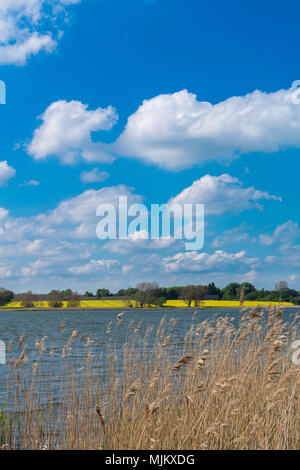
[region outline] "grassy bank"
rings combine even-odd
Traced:
[[[293,364],[291,344],[297,337],[298,316],[289,324],[282,323],[282,308],[269,308],[264,312],[257,308],[250,310],[243,307],[240,312],[240,327],[234,328],[234,319],[220,318],[214,323],[206,321],[198,323],[196,311],[183,344],[176,344],[173,340],[176,317],[168,322],[163,318],[157,331],[146,330],[142,333],[140,324],[130,323],[127,342],[121,351],[116,351],[114,338],[126,313],[120,314],[107,325],[105,345],[97,349],[92,339],[81,336],[81,332],[74,331],[61,351],[61,371],[47,371],[47,385],[42,360],[46,355],[50,362],[54,351],[47,347],[47,337],[36,342],[36,357],[29,361],[21,337],[19,343],[19,355],[9,360],[5,406],[0,416],[0,448],[5,449],[264,449],[300,449],[300,366]],[[51,373],[59,375],[60,399],[55,398],[54,388],[51,384]],[[75,351],[80,344],[83,352],[79,359]],[[155,341],[148,348],[148,337],[155,335]]]

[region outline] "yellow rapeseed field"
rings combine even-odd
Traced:
[[[111,299],[113,300],[88,300],[80,301],[78,308],[99,309],[115,309],[138,308],[137,302],[133,300],[131,301]],[[203,308],[207,307],[224,308],[228,307],[231,308],[239,307],[240,301],[207,300],[198,301],[196,306],[194,301],[192,301],[190,308],[201,307]],[[289,306],[293,306],[293,304],[288,302],[275,302],[253,301],[245,301],[244,303],[245,307],[265,306],[276,306],[281,305],[286,307]],[[188,303],[184,300],[167,300],[163,306],[170,308],[186,308]],[[22,302],[12,302],[1,307],[3,309],[15,309],[22,308]],[[34,308],[43,308],[48,309],[50,307],[47,301],[33,301]],[[68,308],[68,302],[64,301],[62,308]],[[153,305],[152,308],[159,308]]]

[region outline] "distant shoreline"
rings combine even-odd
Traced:
[[[236,306],[201,306],[197,307],[159,307],[155,308],[151,307],[143,308],[135,307],[137,308],[119,307],[85,307],[53,308],[49,307],[39,308],[38,307],[32,308],[0,308],[0,312],[14,312],[18,311],[23,312],[32,312],[53,311],[57,312],[80,311],[139,311],[143,310],[146,311],[150,310],[153,311],[162,310],[166,311],[175,310],[186,310],[190,311],[212,309],[235,309],[239,310],[240,307]],[[281,305],[285,309],[290,309],[299,308],[300,310],[300,305]],[[262,308],[269,307],[266,305],[261,305],[257,304]],[[247,309],[256,308],[253,306],[246,306]],[[280,304],[276,305],[270,305],[274,307],[280,306]]]

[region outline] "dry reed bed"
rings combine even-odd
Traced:
[[[292,363],[291,343],[297,338],[297,315],[292,323],[282,323],[282,308],[263,310],[259,308],[245,310],[241,298],[240,327],[234,328],[232,319],[220,317],[216,322],[197,322],[196,311],[183,344],[174,344],[172,334],[176,319],[167,322],[164,316],[157,331],[153,333],[148,329],[142,333],[142,325],[129,325],[130,333],[121,353],[116,349],[113,337],[124,317],[121,313],[107,327],[107,349],[98,356],[93,339],[80,337],[77,331],[73,332],[62,352],[60,379],[60,399],[56,398],[50,376],[45,383],[41,362],[42,355],[52,355],[54,350],[46,350],[47,337],[36,342],[36,357],[33,362],[26,359],[26,347],[21,336],[19,343],[19,356],[10,360],[5,408],[0,414],[0,448],[5,449],[262,449],[300,449],[300,367]],[[82,358],[74,360],[72,353],[76,345],[85,341]],[[155,340],[149,348],[148,338],[151,333],[155,335]]]

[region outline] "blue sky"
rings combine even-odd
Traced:
[[[234,1],[160,0],[2,0],[0,7],[0,78],[7,84],[7,105],[0,105],[0,283],[16,291],[45,291],[55,288],[71,287],[82,291],[105,287],[115,290],[145,280],[157,280],[163,285],[215,282],[220,287],[231,281],[249,281],[260,287],[272,288],[277,281],[285,279],[292,288],[300,289],[300,233],[298,217],[298,163],[300,144],[300,110],[295,89],[291,88],[293,81],[299,79],[299,29],[300,7],[298,1],[254,0]],[[95,236],[97,203],[115,200],[119,194],[125,194],[133,201],[144,201],[147,205],[166,202],[173,198],[181,198],[184,190],[190,201],[204,203],[206,212],[205,245],[200,252],[186,252],[181,241],[154,243],[150,240],[137,240],[100,242]]]

